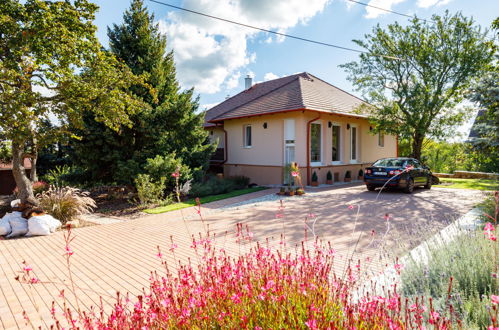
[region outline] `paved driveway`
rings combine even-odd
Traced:
[[[311,241],[313,227],[316,235],[324,240],[330,241],[339,254],[340,265],[352,256],[365,262],[368,256],[375,261],[367,262],[369,271],[375,273],[385,261],[398,255],[469,210],[483,198],[483,193],[476,191],[444,189],[418,190],[412,195],[394,191],[379,194],[368,192],[360,185],[323,190],[316,190],[304,196],[283,198],[283,210],[279,200],[249,204],[221,211],[217,208],[228,202],[206,205],[200,210],[204,218],[204,224],[194,208],[114,224],[81,228],[74,231],[76,238],[72,244],[75,253],[72,258],[73,272],[83,310],[98,304],[101,295],[105,304],[112,304],[114,293],[118,291],[140,294],[143,287],[147,287],[150,270],[161,270],[156,254],[156,246],[160,246],[172,265],[174,257],[168,253],[171,237],[178,246],[176,258],[196,260],[196,256],[190,248],[191,236],[203,231],[205,225],[209,225],[210,231],[217,235],[219,244],[235,255],[248,248],[249,244],[241,245],[234,242],[234,230],[238,222],[248,225],[256,240],[263,241],[267,238],[274,237],[268,243],[279,247],[280,236],[283,232],[287,238],[286,247],[291,250],[307,236]],[[0,328],[21,328],[26,327],[22,314],[23,309],[27,312],[31,322],[28,326],[47,326],[52,323],[49,312],[52,300],[56,300],[56,308],[61,310],[59,291],[65,288],[70,304],[75,304],[70,292],[67,271],[63,255],[64,249],[63,233],[59,232],[51,236],[0,241]],[[22,267],[23,260],[33,267],[34,273],[42,282],[31,286],[19,283],[13,279]],[[259,192],[250,196],[261,196],[267,192]],[[236,198],[231,202],[238,202],[247,197]],[[305,235],[305,219],[307,219],[308,229]],[[384,254],[383,262],[378,258]],[[387,213],[389,220],[384,220]]]

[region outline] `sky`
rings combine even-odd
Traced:
[[[358,59],[356,53],[278,36],[177,10],[148,0],[144,0],[145,4],[154,15],[162,33],[166,34],[169,49],[174,51],[178,80],[183,88],[193,88],[200,99],[201,111],[211,107],[243,90],[245,76],[249,74],[255,83],[305,71],[353,94],[361,96],[347,79],[347,74],[339,65]],[[351,40],[362,39],[377,24],[385,26],[396,21],[406,25],[408,19],[395,14],[360,5],[348,0],[159,0],[166,3],[270,30],[351,48],[359,49]],[[499,12],[499,0],[359,0],[375,6],[428,19],[434,14],[441,14],[448,10],[452,13],[460,11],[466,16],[472,16],[479,25],[487,29]],[[131,5],[129,0],[93,0],[100,8],[95,21],[98,28],[98,36],[103,45],[108,46],[107,27],[121,23],[123,12]],[[470,122],[459,129],[463,132],[469,130]]]

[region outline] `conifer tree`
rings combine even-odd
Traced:
[[[154,22],[154,15],[149,14],[142,0],[133,0],[131,6],[124,14],[122,24],[115,24],[108,29],[110,51],[127,65],[133,73],[147,76],[146,81],[156,91],[157,95],[151,95],[146,87],[139,85],[131,87],[131,91],[150,106],[131,117],[132,125],[117,132],[107,129],[93,119],[90,113],[86,119],[86,137],[75,144],[78,160],[92,175],[93,179],[123,183],[132,183],[135,176],[142,171],[148,159],[154,158],[158,155],[170,159],[178,159],[194,172],[202,170],[207,164],[213,148],[208,142],[207,134],[203,128],[204,115],[196,113],[198,106],[198,99],[194,97],[194,89],[182,91],[177,80],[173,52],[167,52],[167,41],[165,36],[160,33],[158,24]]]

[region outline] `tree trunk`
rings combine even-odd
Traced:
[[[32,184],[26,174],[24,166],[24,160],[23,156],[24,152],[24,144],[17,141],[12,141],[12,170],[15,181],[18,188],[19,197],[23,203],[29,202],[36,205],[38,204],[34,196],[32,188]]]
[[[421,153],[423,144],[424,136],[420,134],[416,133],[415,135],[414,133],[412,144],[412,157],[418,160],[421,160]]]
[[[34,137],[33,142],[33,143],[31,155],[30,159],[31,163],[30,178],[33,183],[38,181],[37,170],[37,165],[38,151],[36,143],[37,143],[37,141]]]

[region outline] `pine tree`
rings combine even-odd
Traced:
[[[124,127],[117,133],[104,127],[89,114],[86,119],[86,131],[83,139],[75,144],[79,161],[90,173],[93,179],[123,183],[132,183],[135,175],[142,172],[147,160],[158,155],[178,159],[192,170],[196,172],[206,167],[213,148],[208,142],[206,133],[202,126],[204,119],[203,114],[196,114],[199,105],[193,89],[182,91],[177,80],[173,52],[167,52],[167,40],[159,31],[158,24],[154,24],[154,15],[148,13],[142,0],[133,0],[130,9],[124,13],[124,22],[119,25],[114,24],[108,31],[111,52],[128,66],[134,74],[144,75],[147,83],[155,89],[157,95],[152,95],[146,87],[138,85],[130,88],[132,92],[143,99],[149,106],[130,118],[134,124],[129,127]]]

